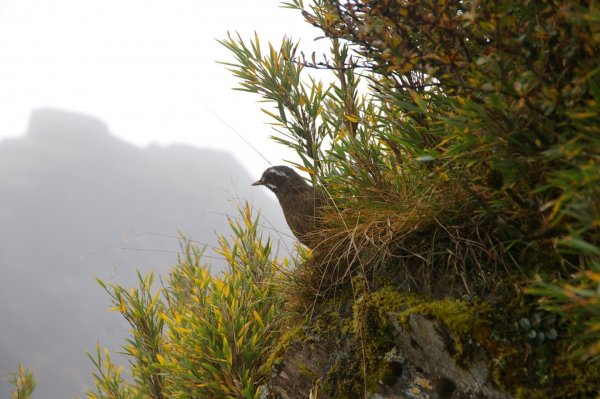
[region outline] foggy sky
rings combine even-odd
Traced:
[[[0,141],[0,344],[0,374],[3,378],[20,363],[33,370],[39,382],[35,398],[72,398],[91,383],[90,363],[84,354],[85,350],[94,351],[96,341],[116,351],[123,342],[126,326],[117,313],[106,311],[110,304],[109,297],[95,281],[95,276],[130,287],[136,284],[136,271],[164,273],[176,263],[179,246],[177,236],[179,231],[201,244],[217,245],[217,234],[230,235],[226,215],[236,216],[236,205],[246,198],[262,211],[266,222],[265,233],[285,240],[282,252],[292,241],[278,205],[268,190],[249,186],[258,176],[250,174],[230,153],[175,145],[139,149],[112,136],[104,122],[88,116],[43,108],[33,114],[25,138]],[[205,261],[213,265],[213,273],[225,265],[209,247]],[[0,397],[8,397],[9,384],[1,383]]]
[[[22,134],[25,130],[28,116],[35,108],[52,107],[95,115],[106,121],[120,138],[137,145],[180,143],[231,151],[253,174],[259,174],[266,165],[259,155],[255,153],[211,111],[216,113],[239,133],[252,142],[274,164],[282,163],[282,159],[297,159],[294,153],[268,139],[273,132],[268,119],[260,110],[259,96],[232,90],[238,83],[219,61],[232,61],[234,57],[216,40],[226,38],[228,30],[250,40],[256,31],[265,46],[268,40],[278,45],[285,34],[301,41],[307,53],[329,47],[325,41],[312,41],[323,33],[306,23],[299,12],[281,8],[278,0],[226,0],[211,2],[192,0],[52,0],[3,0],[0,5],[0,138]]]

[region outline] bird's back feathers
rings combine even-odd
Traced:
[[[276,194],[287,222],[294,235],[306,246],[313,248],[315,244],[315,237],[314,233],[319,226],[319,216],[320,210],[326,203],[326,197],[322,191],[311,186],[298,174],[291,168],[284,166],[276,166],[266,169],[260,180],[252,184],[255,185],[262,185],[267,187]]]

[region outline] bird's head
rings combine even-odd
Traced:
[[[291,168],[286,166],[273,166],[264,171],[261,178],[251,185],[256,186],[261,185],[265,186],[275,193],[277,193],[283,190],[306,187],[307,184],[302,177]]]

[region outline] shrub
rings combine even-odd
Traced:
[[[495,297],[511,303],[516,292],[531,307],[532,298],[525,298],[524,287],[549,284],[566,290],[580,283],[600,260],[600,68],[600,14],[592,1],[507,1],[493,2],[410,0],[343,2],[335,0],[314,0],[307,6],[300,0],[293,0],[285,6],[301,11],[307,21],[321,29],[332,45],[329,56],[305,56],[294,42],[285,38],[281,47],[262,52],[258,37],[250,42],[231,36],[222,42],[236,59],[226,64],[241,81],[241,90],[257,93],[274,106],[264,110],[273,120],[277,131],[275,140],[296,150],[303,170],[328,193],[334,204],[323,216],[321,241],[309,271],[300,272],[301,285],[312,288],[305,295],[322,294],[360,272],[370,277],[371,286],[384,269],[393,269],[400,286],[441,296]],[[589,316],[599,313],[598,300],[581,301],[577,295],[561,295],[558,290],[532,290],[528,292],[546,296],[549,303],[566,302],[560,312],[575,329],[568,334],[578,335],[587,327],[597,337]],[[335,82],[327,86],[310,75],[316,68],[330,71]]]
[[[139,287],[128,290],[118,285],[100,283],[111,295],[115,310],[120,312],[132,327],[131,335],[123,349],[131,364],[132,383],[121,377],[120,369],[113,365],[107,352],[103,358],[98,348],[96,357],[89,356],[99,372],[95,373],[96,392],[87,392],[89,398],[195,398],[200,397],[223,398],[257,398],[268,374],[262,367],[268,349],[278,335],[277,317],[280,310],[281,301],[276,293],[277,284],[282,266],[271,254],[271,243],[263,241],[257,228],[258,218],[254,218],[248,205],[240,213],[240,219],[230,219],[230,225],[234,234],[231,240],[220,237],[220,252],[228,262],[230,268],[221,274],[212,276],[208,267],[201,264],[201,251],[186,240],[178,264],[171,272],[162,289],[153,291],[153,275],[139,276]]]

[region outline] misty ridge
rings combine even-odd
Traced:
[[[84,350],[93,351],[97,342],[113,350],[119,350],[127,327],[119,315],[107,310],[111,300],[95,280],[95,276],[125,286],[136,286],[136,271],[164,273],[176,262],[179,248],[178,231],[200,244],[217,245],[218,234],[230,235],[226,215],[237,216],[237,204],[247,199],[261,212],[267,222],[263,233],[283,242],[281,252],[286,252],[292,241],[278,205],[264,190],[253,189],[249,184],[256,179],[230,153],[178,145],[137,148],[113,137],[104,123],[89,116],[44,108],[32,114],[26,136],[0,142],[0,308],[0,397],[8,396],[7,373],[15,370],[19,363],[33,370],[38,381],[36,396],[44,398],[69,398],[82,394],[85,386],[91,387],[91,368]],[[225,263],[207,247],[205,260],[212,265],[212,272],[220,271]]]

